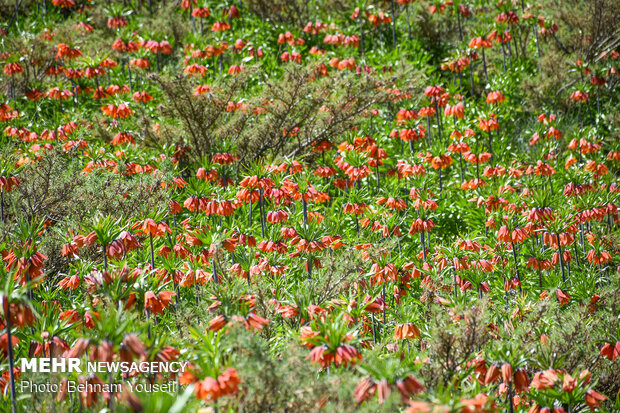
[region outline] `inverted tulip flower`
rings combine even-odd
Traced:
[[[8,372],[3,374],[4,378],[3,388],[6,392],[6,381],[8,378],[8,385],[12,408],[15,410],[17,405],[17,396],[15,382],[19,378],[20,368],[14,366],[14,349],[20,342],[19,338],[14,336],[14,330],[23,329],[28,326],[32,327],[35,321],[35,318],[29,296],[29,293],[24,294],[11,277],[5,277],[4,284],[0,290],[0,309],[2,316],[0,320],[0,326],[5,332],[0,335],[0,355],[8,361]]]
[[[141,223],[139,223],[139,230],[145,235],[149,237],[151,257],[151,267],[155,270],[155,264],[153,238],[164,236],[167,232],[167,234],[171,234],[172,232],[167,223],[163,222],[157,222],[151,218],[147,218]]]
[[[344,150],[339,151],[340,155],[336,157],[335,162],[336,166],[340,169],[347,175],[349,180],[360,185],[360,180],[369,176],[370,174],[370,168],[366,165],[368,165],[369,154],[365,151],[357,150],[351,147]]]
[[[5,222],[4,201],[4,196],[5,192],[7,193],[12,192],[15,188],[21,184],[21,180],[16,176],[19,169],[11,158],[0,161],[0,221]]]
[[[108,272],[108,256],[111,251],[109,248],[114,241],[118,239],[123,229],[120,225],[120,219],[114,220],[111,216],[105,215],[107,216],[97,216],[89,227],[92,232],[95,242],[99,243],[102,247],[104,266],[104,271]]]
[[[435,153],[426,152],[426,154],[420,153],[418,156],[422,158],[431,168],[438,171],[439,185],[439,192],[441,193],[443,188],[442,183],[442,170],[450,166],[453,161],[451,157],[448,153],[443,153],[439,152],[435,149],[432,151]]]
[[[144,300],[144,309],[149,311],[149,313],[155,315],[159,314],[163,314],[163,310],[169,306],[171,301],[172,297],[176,296],[176,293],[171,291],[161,291],[156,295],[153,291],[149,291],[145,293]]]
[[[493,157],[492,131],[497,131],[499,127],[498,121],[495,113],[491,113],[488,118],[482,118],[478,119],[478,127],[483,131],[488,133],[488,148],[489,152]]]
[[[440,106],[445,106],[450,95],[440,86],[428,86],[425,90],[424,94],[430,99],[430,103],[435,106],[435,114],[437,118],[437,123],[439,140],[441,141],[442,137],[442,126],[440,118]],[[429,128],[430,131],[430,125]]]
[[[344,367],[357,363],[362,358],[358,349],[353,345],[356,341],[355,333],[349,331],[346,324],[341,317],[331,322],[326,322],[316,317],[309,326],[302,327],[301,332],[301,340],[303,345],[311,350],[306,358],[320,365],[323,370],[332,364],[337,367],[343,366]]]
[[[45,275],[43,271],[44,262],[48,257],[40,253],[37,241],[44,231],[45,223],[36,221],[30,222],[20,219],[13,234],[13,245],[11,249],[3,254],[3,261],[6,263],[5,268],[6,273],[14,272],[12,278],[22,285],[27,285],[29,297],[33,297],[33,287],[41,283]]]
[[[491,40],[487,39],[486,36],[480,36],[472,38],[469,43],[469,47],[473,49],[481,49],[482,51],[483,65],[485,78],[485,82],[489,83],[488,82],[487,64],[486,63],[485,49],[492,48],[492,44]]]
[[[377,396],[379,404],[383,404],[393,391],[397,392],[400,396],[403,403],[409,401],[411,397],[419,393],[426,391],[426,387],[408,371],[393,360],[390,360],[386,363],[372,360],[372,362],[368,361],[358,368],[366,375],[358,384],[354,392],[354,396],[358,403],[361,403]]]
[[[418,218],[413,221],[409,230],[409,235],[420,234],[420,240],[422,248],[422,254],[425,261],[427,254],[425,243],[425,233],[431,231],[435,226],[434,222],[426,216],[430,213],[426,212],[437,209],[437,203],[432,198],[433,194],[428,191],[412,188],[410,191],[409,198],[413,200],[413,207],[417,210]]]

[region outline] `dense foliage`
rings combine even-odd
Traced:
[[[620,281],[618,187],[620,152],[620,3],[614,0],[518,1],[451,0],[447,1],[157,0],[18,0],[0,5],[0,253],[0,358],[2,411],[265,411],[550,412],[620,411]],[[18,360],[35,357],[106,361],[189,361],[183,374],[23,373]],[[68,380],[99,385],[119,384],[122,390],[68,392]],[[136,383],[165,384],[178,383],[178,392],[132,392]],[[59,383],[57,393],[21,391],[24,381]]]

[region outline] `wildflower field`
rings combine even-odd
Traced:
[[[620,55],[620,3],[616,0],[174,0],[2,0],[0,10],[0,412],[377,412],[444,413],[515,412],[544,413],[620,412]],[[51,362],[184,366],[178,371],[32,371]]]

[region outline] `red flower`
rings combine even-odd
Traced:
[[[144,309],[149,311],[154,315],[159,314],[163,314],[163,309],[167,308],[170,304],[172,296],[176,296],[176,293],[169,291],[163,291],[159,293],[159,296],[156,296],[154,292],[149,291],[145,293],[144,300]]]
[[[600,352],[600,355],[607,358],[608,359],[613,361],[614,360],[618,357],[620,356],[620,341],[619,341],[614,344],[610,343],[605,343],[603,347]]]
[[[596,408],[600,407],[600,404],[604,401],[608,398],[604,396],[597,392],[593,390],[588,390],[585,395],[585,401],[586,403],[592,411]]]
[[[561,305],[565,305],[568,304],[568,303],[571,298],[571,296],[567,293],[564,292],[560,289],[556,289],[556,296]]]
[[[1,354],[5,357],[7,356],[8,352],[8,336],[6,333],[1,336],[0,337],[0,354]],[[20,341],[17,337],[13,336],[11,338],[11,347],[15,347]]]
[[[4,67],[3,69],[4,73],[10,76],[16,75],[20,73],[23,73],[24,71],[23,67],[18,63],[14,63],[7,63]]]
[[[417,338],[421,335],[420,331],[416,325],[409,323],[404,324],[400,324],[395,326],[394,333],[394,338],[399,340]]]
[[[505,101],[505,98],[499,90],[497,91],[493,91],[488,94],[486,100],[487,103],[500,103]]]

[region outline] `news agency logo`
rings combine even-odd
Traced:
[[[21,358],[21,372],[46,373],[60,373],[75,372],[82,373],[81,364],[81,360],[78,358],[33,358],[29,359],[25,358]]]
[[[83,362],[78,358],[20,358],[21,373],[121,373],[128,376],[132,373],[150,374],[155,373],[168,373],[183,374],[189,362],[148,362],[144,361],[134,362]],[[35,393],[72,393],[76,392],[109,393],[121,393],[124,389],[124,385],[129,386],[131,392],[143,392],[150,393],[159,392],[178,393],[178,382],[172,381],[164,383],[143,383],[127,381],[123,383],[94,383],[87,380],[85,375],[80,375],[80,380],[73,380],[63,379],[61,383],[43,382],[36,382],[28,380],[20,380],[20,392]]]
[[[21,358],[21,370],[23,374],[28,372],[37,373],[83,373],[85,369],[89,373],[113,373],[120,372],[125,374],[134,373],[183,373],[189,362],[183,362],[86,362],[86,366],[82,366],[82,360],[78,358]]]

